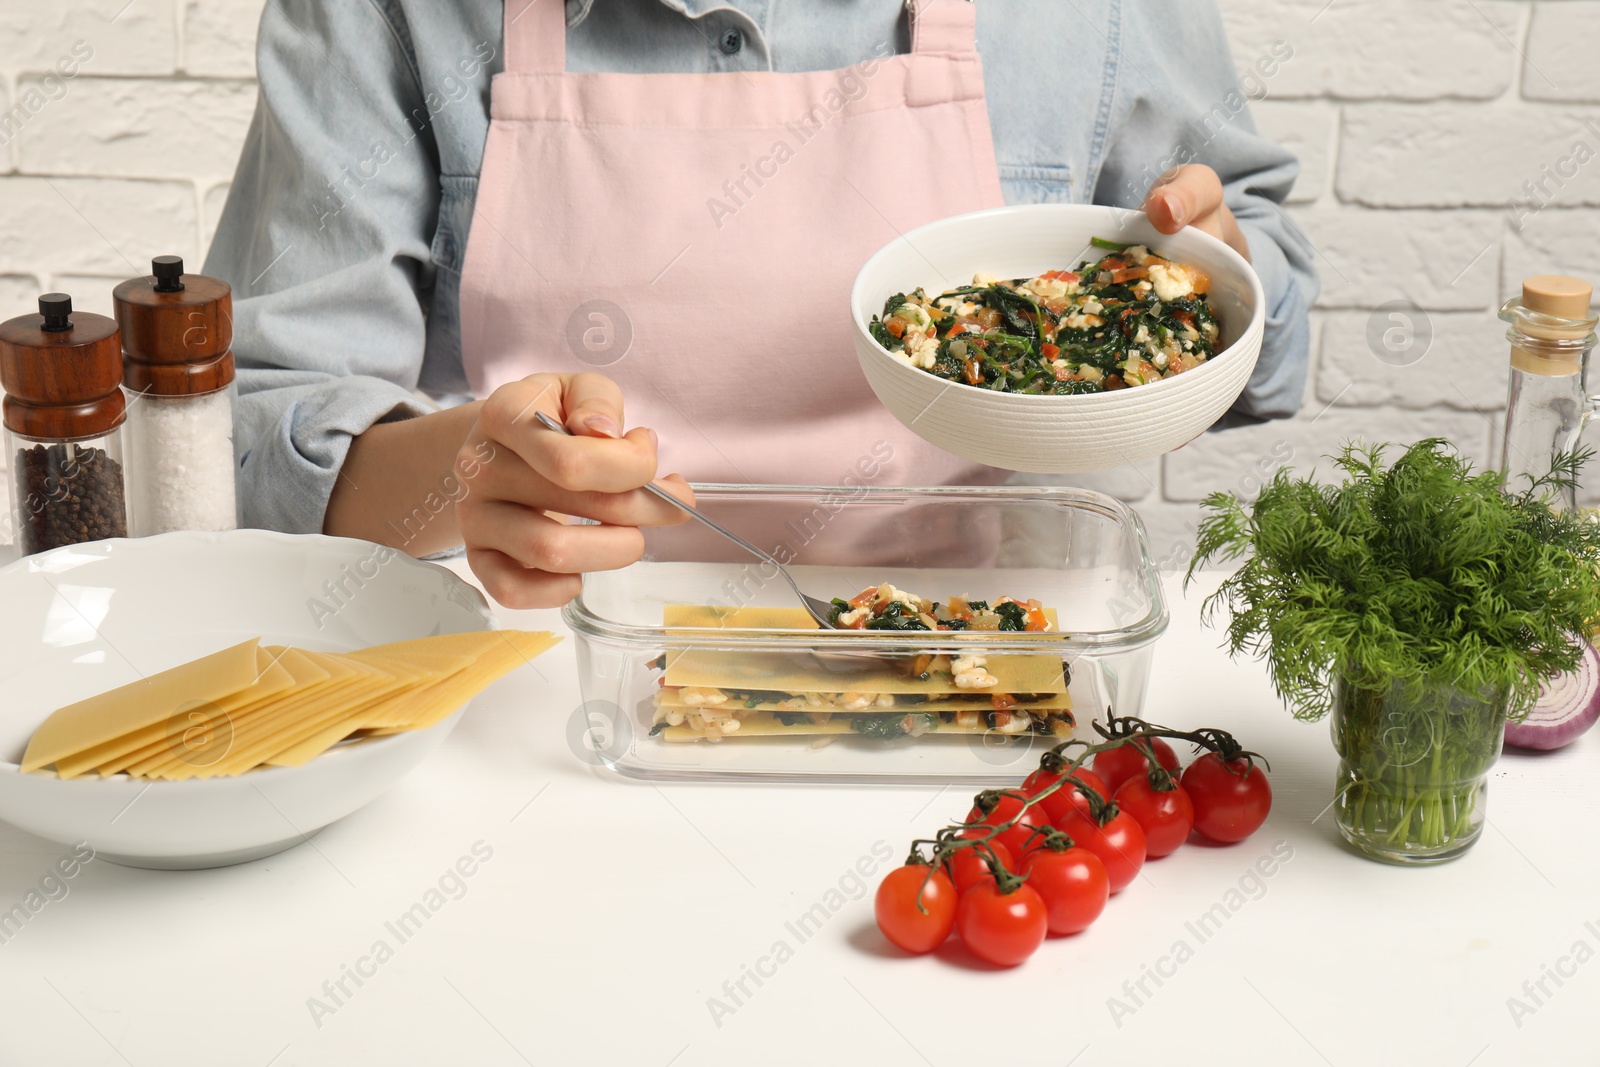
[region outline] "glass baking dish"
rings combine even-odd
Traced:
[[[667,628],[668,605],[795,608],[798,602],[777,573],[695,522],[646,530],[646,554],[632,567],[585,575],[581,594],[563,610],[576,644],[584,706],[574,721],[587,724],[573,750],[626,777],[648,780],[773,780],[854,783],[1015,783],[1059,737],[1040,733],[940,734],[937,723],[924,734],[886,740],[855,734],[667,740],[655,722],[665,657],[803,672],[843,691],[854,670],[907,661],[921,653],[1047,656],[1063,662],[1078,736],[1091,736],[1089,721],[1106,713],[1138,714],[1142,707],[1155,644],[1169,618],[1140,519],[1126,504],[1095,492],[1055,487],[966,487],[902,488],[696,485],[697,504],[710,517],[772,552],[814,598],[847,598],[882,582],[939,602],[951,597],[1036,599],[1057,614],[1051,633],[838,631],[711,625]]]

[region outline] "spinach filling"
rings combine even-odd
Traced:
[[[851,719],[851,729],[862,736],[877,740],[891,740],[905,736],[918,727],[928,731],[937,730],[939,719],[938,714],[918,712],[904,715],[858,715]]]
[[[1075,272],[1079,288],[1068,301],[1044,301],[1021,288],[1030,278],[953,288],[928,302],[922,289],[892,295],[868,326],[872,336],[890,352],[906,351],[905,338],[890,328],[890,318],[908,303],[923,305],[939,339],[929,372],[944,379],[997,391],[1041,395],[1078,395],[1148,383],[1158,351],[1163,362],[1174,352],[1204,360],[1214,356],[1218,322],[1204,295],[1192,295],[1165,302],[1157,298],[1151,285],[1136,289],[1147,271],[1124,253],[1129,246],[1096,238],[1093,243],[1108,254],[1093,262],[1084,261]],[[939,305],[947,299],[973,303],[977,310],[964,318]],[[1101,321],[1071,325],[1066,320],[1087,313]],[[1091,299],[1100,305],[1090,312],[1085,306]],[[1085,366],[1098,373],[1084,375]],[[971,326],[979,318],[986,326]]]
[[[1026,612],[1022,606],[1014,602],[1006,602],[993,609],[1001,618],[999,629],[1003,631],[1025,631],[1027,622]]]
[[[778,703],[791,698],[791,694],[783,691],[748,690],[736,690],[730,689],[726,691],[729,696],[742,700],[746,708],[755,708],[764,703]]]
[[[865,628],[869,630],[914,631],[926,631],[930,629],[915,611],[909,611],[898,601],[891,601],[876,614],[865,622]]]

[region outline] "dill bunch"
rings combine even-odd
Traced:
[[[1553,472],[1518,494],[1508,491],[1502,473],[1474,470],[1444,439],[1424,439],[1386,468],[1383,447],[1345,446],[1335,461],[1346,477],[1342,484],[1324,485],[1282,469],[1249,507],[1229,492],[1209,495],[1186,582],[1206,563],[1245,562],[1203,605],[1207,623],[1228,611],[1227,647],[1265,659],[1276,690],[1298,719],[1317,720],[1331,710],[1335,678],[1360,689],[1447,687],[1467,694],[1508,694],[1508,716],[1519,719],[1534,705],[1542,681],[1576,667],[1590,622],[1600,616],[1600,524],[1580,514],[1554,510],[1548,500],[1555,488],[1574,485],[1588,451],[1559,456]]]

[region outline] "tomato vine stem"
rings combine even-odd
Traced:
[[[1201,750],[1215,752],[1230,770],[1232,761],[1243,758],[1250,767],[1257,759],[1270,771],[1270,766],[1262,755],[1244,749],[1229,732],[1211,727],[1186,732],[1148,722],[1135,716],[1114,716],[1108,707],[1107,722],[1093,721],[1093,729],[1105,740],[1095,743],[1076,738],[1059,743],[1040,756],[1040,768],[1057,779],[1031,796],[1013,788],[983,790],[974,796],[974,805],[984,816],[979,821],[949,825],[939,830],[933,839],[913,840],[910,862],[929,864],[923,889],[935,869],[946,868],[961,849],[974,847],[988,863],[1002,894],[1014,891],[1027,878],[1005,870],[990,843],[1000,835],[1018,827],[1029,812],[1064,788],[1077,789],[1084,797],[1096,825],[1106,826],[1120,810],[1113,800],[1073,777],[1093,756],[1131,743],[1146,758],[1153,787],[1168,792],[1178,783],[1156,757],[1150,740],[1157,737],[1186,742]],[[1041,846],[1058,852],[1075,845],[1071,837],[1051,827],[1032,827],[1024,850],[1031,850],[1037,837]],[[997,824],[984,821],[1008,797],[1021,801],[1021,808],[1010,818]],[[924,858],[923,845],[932,846],[931,856]],[[920,889],[917,906],[922,910]]]

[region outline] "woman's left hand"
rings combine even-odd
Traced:
[[[1190,225],[1222,240],[1237,251],[1248,261],[1250,257],[1248,242],[1231,211],[1223,201],[1223,188],[1217,173],[1210,166],[1191,164],[1177,167],[1163,175],[1148,193],[1143,208],[1158,231],[1167,234],[1175,233],[1186,225]]]

